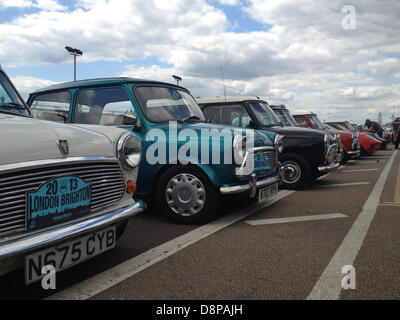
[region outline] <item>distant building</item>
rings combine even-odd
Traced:
[[[382,117],[382,113],[379,113],[378,118],[378,122],[381,127],[382,125],[382,121],[383,121]]]

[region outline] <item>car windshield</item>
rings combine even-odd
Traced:
[[[325,129],[325,126],[319,119],[316,115],[310,115],[309,118],[315,128],[318,129],[322,130]]]
[[[334,125],[338,130],[347,131],[352,131],[350,130],[344,125],[339,123],[335,123]]]
[[[267,126],[278,126],[282,124],[282,123],[278,117],[266,103],[260,102],[253,102],[249,104],[249,105],[251,109],[255,115],[262,125]]]
[[[186,93],[185,91],[170,87],[163,87],[144,86],[140,87],[137,87],[135,91],[146,118],[152,122],[158,123],[172,121],[198,121],[205,122],[205,119],[200,108],[190,94]]]
[[[0,112],[5,113],[21,115],[26,116],[30,116],[29,112],[25,106],[23,100],[22,102],[15,90],[8,79],[3,72],[0,71]]]
[[[348,122],[345,123],[346,128],[352,132],[357,132],[357,130],[355,130],[355,128]]]
[[[275,110],[275,112],[285,126],[295,127],[299,126],[298,125],[296,121],[287,109],[277,109],[279,110]]]

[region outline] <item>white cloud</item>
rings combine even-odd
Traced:
[[[245,33],[229,32],[231,25],[224,12],[213,7],[214,1],[204,0],[150,0],[146,1],[132,0],[77,0],[71,11],[62,10],[58,2],[51,0],[33,1],[18,0],[11,2],[18,6],[40,5],[42,10],[32,14],[26,14],[0,25],[0,37],[2,41],[1,61],[9,66],[49,63],[57,64],[70,60],[63,47],[68,45],[82,49],[85,53],[80,62],[90,62],[102,60],[131,62],[153,55],[171,68],[129,66],[123,74],[172,82],[171,74],[180,74],[184,79],[182,84],[190,89],[194,95],[208,96],[223,95],[220,72],[222,65],[229,95],[258,95],[277,103],[284,103],[295,108],[311,108],[326,116],[335,112],[354,120],[366,117],[368,109],[382,109],[388,118],[394,100],[400,102],[397,83],[400,79],[399,59],[389,57],[400,53],[400,19],[400,2],[396,0],[387,0],[384,5],[372,0],[360,0],[355,4],[357,15],[357,30],[343,30],[341,23],[343,18],[341,9],[348,0],[339,0],[328,2],[321,0],[250,0],[241,2],[236,0],[218,0],[219,4],[245,6],[243,18],[249,16],[264,25],[271,25],[271,29]],[[12,3],[7,0],[0,0],[1,5]]]
[[[23,76],[18,76],[10,78],[12,81],[21,95],[22,95],[24,99],[27,99],[28,95],[32,92],[38,89],[52,85],[56,83],[56,82],[49,80],[41,79],[33,77]]]
[[[222,5],[235,6],[240,4],[241,3],[240,0],[216,0],[216,2],[220,3]]]
[[[21,9],[32,8],[37,8],[42,10],[51,11],[65,10],[66,8],[63,6],[59,4],[57,0],[0,0],[0,10],[1,8],[5,8],[12,7]]]
[[[30,0],[0,0],[0,9],[3,8],[13,7],[16,8],[23,8],[32,7],[33,5],[32,1]]]

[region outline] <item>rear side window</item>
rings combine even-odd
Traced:
[[[51,121],[63,123],[67,123],[70,111],[71,95],[69,91],[60,91],[55,93],[43,94],[37,95],[32,102],[30,107],[32,112],[33,116],[38,119]]]
[[[221,107],[217,106],[211,106],[213,107],[208,107],[203,110],[203,112],[205,119],[210,121],[212,123],[219,124],[221,121]]]
[[[79,92],[76,99],[75,112],[75,123],[111,126],[123,126],[129,118],[129,116],[137,116],[134,108],[124,88],[120,87],[114,87],[116,88],[86,89]]]
[[[222,124],[228,125],[236,127],[248,127],[250,123],[251,119],[247,111],[243,106],[239,105],[231,105],[233,106],[228,106],[223,108],[222,111]]]

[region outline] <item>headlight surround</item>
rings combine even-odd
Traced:
[[[133,169],[137,167],[140,163],[141,159],[141,142],[138,137],[128,132],[121,136],[118,142],[117,149],[117,156],[120,160],[125,168],[129,169]]]
[[[274,142],[275,146],[280,154],[281,152],[282,154],[284,147],[284,145],[283,140],[284,136],[280,135],[276,135]]]
[[[248,138],[240,135],[236,135],[234,138],[233,143],[234,159],[236,164],[238,165],[242,165],[246,155],[247,151],[246,145],[247,139]]]
[[[330,136],[327,134],[325,134],[324,137],[324,141],[325,151],[327,152],[329,149],[331,141]]]

